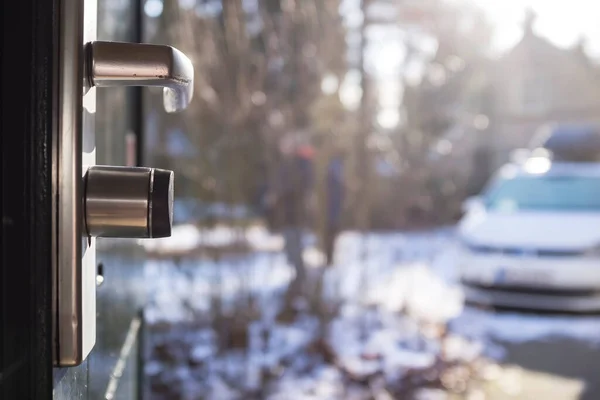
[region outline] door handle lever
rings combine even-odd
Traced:
[[[160,45],[117,42],[95,41],[87,44],[86,49],[86,70],[89,86],[105,87],[118,86],[155,86],[164,87],[163,94],[164,109],[170,114],[184,110],[190,103],[193,95],[194,77],[193,65],[187,56],[172,46]]]

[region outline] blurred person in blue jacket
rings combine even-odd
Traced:
[[[329,266],[333,264],[334,258],[335,242],[341,228],[344,196],[344,181],[343,177],[344,155],[343,151],[337,150],[333,155],[329,163],[327,173],[327,192],[326,196],[327,200],[327,223],[324,241],[326,264]]]
[[[296,137],[288,136],[281,139],[279,146],[281,160],[274,183],[268,191],[266,198],[267,208],[271,209],[272,219],[272,229],[281,230],[284,238],[284,249],[288,263],[294,266],[296,273],[296,277],[293,283],[296,293],[303,293],[306,276],[304,261],[302,256],[304,248],[304,230],[309,219],[307,206],[308,200],[313,184],[313,168],[312,164],[313,152],[310,146],[302,145]]]

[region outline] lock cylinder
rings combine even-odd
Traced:
[[[84,179],[84,203],[85,229],[88,236],[97,237],[126,238],[157,238],[170,236],[173,218],[173,205],[174,175],[172,171],[154,168],[138,167],[93,166],[88,169]]]

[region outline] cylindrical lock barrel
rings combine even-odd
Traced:
[[[174,175],[172,171],[153,168],[135,167],[93,166],[88,169],[85,178],[85,196],[84,200],[85,226],[88,235],[96,237],[131,238],[154,238],[170,236],[173,217],[173,187]]]

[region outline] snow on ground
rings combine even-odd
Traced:
[[[226,305],[234,306],[235,297],[244,293],[268,298],[273,291],[283,288],[293,276],[293,272],[288,266],[283,255],[255,253],[247,256],[233,256],[217,261],[205,259],[200,262],[196,260],[184,260],[175,266],[171,260],[148,260],[145,267],[145,279],[150,298],[146,313],[146,317],[150,323],[165,321],[176,322],[188,321],[195,316],[189,312],[208,312],[212,304],[211,301],[216,297],[224,301]]]
[[[246,242],[252,250],[259,251],[281,251],[283,248],[283,237],[271,234],[264,226],[259,225],[255,225],[242,229],[238,229],[220,224],[212,228],[208,228],[200,229],[196,226],[192,224],[185,224],[173,227],[171,236],[169,237],[148,240],[143,238],[139,242],[147,251],[160,252],[184,252],[194,250],[200,246],[225,247],[235,244],[239,239],[240,234],[245,238]]]
[[[258,390],[264,386],[264,370],[279,377],[275,381],[271,379],[264,398],[277,399],[341,398],[347,384],[341,373],[360,378],[379,373],[388,381],[398,381],[406,371],[431,369],[443,353],[446,360],[472,362],[482,355],[497,359],[504,356],[503,344],[564,338],[600,345],[600,316],[580,316],[538,315],[513,312],[497,312],[466,307],[455,269],[456,251],[452,228],[412,233],[373,233],[362,235],[355,232],[344,232],[337,241],[335,266],[324,270],[324,300],[341,306],[326,327],[325,344],[334,353],[337,368],[314,357],[308,348],[320,334],[315,317],[307,314],[286,325],[275,322],[275,316],[280,309],[282,294],[294,273],[282,253],[283,239],[259,227],[252,227],[243,232],[251,250],[246,254],[226,255],[217,260],[205,258],[148,261],[145,268],[145,279],[150,295],[146,316],[149,323],[191,323],[201,315],[210,315],[218,298],[222,312],[233,315],[241,298],[253,298],[260,309],[259,315],[247,323],[247,349],[229,349],[217,356],[217,332],[212,328],[202,328],[186,337],[184,349],[169,356],[180,361],[166,380],[172,386],[181,386],[182,393],[206,393],[206,398],[215,399],[239,398],[241,389],[231,382],[237,382],[246,390]],[[191,226],[176,227],[173,241],[164,240],[154,247],[148,241],[143,243],[149,251],[193,248],[200,245],[229,246],[240,234],[223,226],[201,231]],[[317,271],[322,264],[323,255],[310,244],[303,254],[307,265]],[[151,362],[146,371],[151,376],[161,373],[162,369]],[[194,376],[197,364],[204,375]],[[193,367],[180,367],[187,363]]]
[[[441,229],[430,232],[381,234],[375,233],[364,236],[354,232],[343,233],[339,238],[336,253],[336,267],[326,271],[326,293],[333,297],[365,305],[377,304],[390,311],[403,311],[418,319],[440,322],[452,320],[452,330],[471,337],[488,337],[501,341],[520,342],[548,337],[568,337],[600,345],[600,317],[539,315],[510,312],[494,312],[464,307],[462,291],[456,281],[454,242],[451,229]],[[175,267],[171,261],[148,261],[146,265],[146,282],[149,287],[153,304],[148,311],[148,317],[152,323],[163,319],[173,321],[184,320],[190,313],[180,305],[186,300],[193,309],[206,310],[210,307],[210,297],[218,294],[226,298],[233,298],[242,291],[263,294],[267,303],[271,292],[282,289],[294,275],[280,251],[284,239],[267,231],[264,227],[255,226],[246,230],[245,236],[254,252],[248,255],[232,256],[219,261],[205,260],[185,260]],[[190,225],[175,227],[171,238],[142,242],[147,249],[184,249],[201,244],[224,246],[234,242],[235,231],[222,225],[202,232]],[[310,246],[303,254],[308,266],[319,266],[322,262],[322,253]]]

